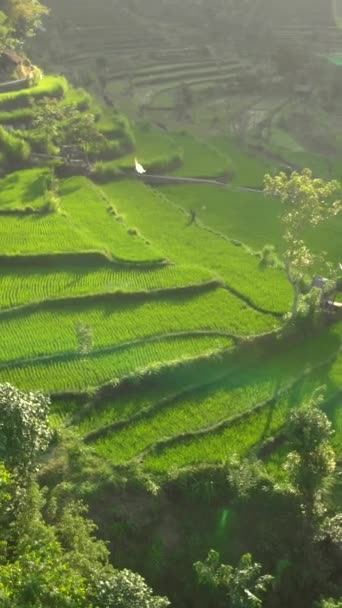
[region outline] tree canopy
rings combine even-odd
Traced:
[[[265,175],[264,184],[266,193],[278,197],[282,203],[281,221],[283,226],[283,247],[282,256],[286,273],[294,293],[291,317],[294,318],[298,315],[303,282],[311,275],[319,254],[314,254],[307,245],[305,235],[309,226],[315,228],[330,217],[335,216],[341,211],[341,201],[336,198],[340,191],[340,184],[336,181],[326,182],[313,176],[312,171],[305,168],[301,173],[294,172],[289,176],[282,172],[277,176]]]

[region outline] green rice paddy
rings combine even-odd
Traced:
[[[195,260],[197,264],[209,269],[224,280],[228,286],[240,293],[254,305],[267,311],[283,314],[288,308],[291,296],[289,286],[282,272],[271,268],[265,271],[260,268],[260,260],[247,252],[240,243],[234,244],[231,240],[213,232],[198,224],[189,225],[189,216],[182,207],[174,204],[161,192],[156,192],[141,183],[123,181],[118,183],[105,185],[104,190],[129,223],[139,225],[144,235],[177,264],[187,264]]]
[[[150,471],[163,474],[173,469],[206,462],[221,462],[234,453],[246,455],[281,431],[289,412],[321,384],[327,387],[327,408],[337,430],[342,426],[338,410],[328,399],[338,396],[342,378],[341,324],[336,323],[297,344],[280,347],[275,338],[291,305],[292,292],[282,269],[262,267],[259,253],[266,244],[280,245],[279,203],[257,191],[241,190],[237,187],[261,189],[264,173],[277,171],[279,165],[244,149],[230,138],[222,136],[198,139],[187,133],[171,133],[139,123],[134,128],[136,151],[111,162],[126,169],[133,167],[135,155],[143,165],[164,165],[178,154],[178,168],[171,171],[174,176],[229,179],[229,187],[199,184],[157,187],[134,178],[100,184],[81,176],[58,180],[59,209],[49,214],[41,212],[51,170],[42,168],[23,170],[4,176],[0,185],[0,382],[10,382],[21,388],[61,394],[64,400],[55,402],[52,417],[54,426],[71,425],[96,453],[118,466],[137,460]],[[92,103],[82,90],[71,89],[61,77],[45,77],[38,87],[0,96],[0,124],[9,120],[9,114],[28,118],[35,98],[48,95],[84,107]],[[324,248],[330,261],[339,260],[342,225],[338,218],[307,238],[314,249]],[[118,130],[130,127],[119,115],[98,114],[98,127],[115,142]],[[274,353],[249,347],[248,340],[272,332]],[[78,330],[80,324],[90,332],[92,345],[83,353]],[[144,82],[164,79],[162,71],[153,70],[139,75],[143,91]],[[88,392],[85,411],[67,393]],[[196,75],[211,80],[210,65],[196,68]],[[172,74],[175,81],[192,68],[181,69],[175,61]],[[306,153],[296,147],[294,156]],[[282,134],[274,132],[277,142]],[[197,216],[191,223],[192,210]]]

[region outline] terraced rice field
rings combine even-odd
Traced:
[[[84,298],[80,301],[42,304],[36,308],[5,313],[0,319],[1,347],[0,361],[9,363],[13,359],[27,359],[55,353],[68,353],[77,351],[76,323],[81,322],[90,326],[93,333],[94,350],[141,340],[154,336],[183,332],[212,332],[224,335],[254,335],[275,329],[279,324],[273,316],[260,313],[250,308],[242,301],[224,290],[215,290],[195,295],[172,296],[155,298],[144,294],[140,297],[128,295],[123,297],[118,296],[94,298],[93,303]]]
[[[52,413],[53,425],[72,425],[97,454],[118,465],[140,460],[145,468],[158,474],[202,462],[220,462],[235,452],[241,455],[258,450],[263,441],[281,431],[290,410],[298,405],[316,387],[326,383],[328,397],[339,395],[342,373],[342,324],[334,324],[319,335],[272,353],[246,346],[246,339],[278,331],[291,302],[291,291],[281,269],[262,269],[257,251],[280,236],[277,227],[278,204],[259,193],[193,185],[153,188],[136,179],[117,181],[99,186],[81,176],[59,181],[60,209],[51,215],[32,213],[0,216],[0,382],[11,382],[19,387],[60,394]],[[219,141],[201,142],[186,134],[167,135],[137,127],[137,154],[142,161],[169,155],[179,148],[184,155],[183,167],[174,174],[193,176],[220,176],[232,163],[236,165],[235,185],[242,183],[248,166],[247,186],[259,184],[266,165]],[[34,211],[42,205],[46,173],[37,169],[10,175],[1,182],[0,211],[12,211],[30,204]],[[324,239],[331,259],[337,254],[341,226],[337,221],[318,237]],[[87,352],[82,352],[78,326],[89,329],[92,343]],[[88,392],[84,411],[67,395],[71,391]],[[329,406],[336,428],[341,427],[337,409]],[[191,209],[196,211],[196,222],[189,223]],[[133,155],[122,160],[132,163]]]
[[[195,224],[189,225],[189,216],[182,208],[168,200],[163,194],[155,191],[141,183],[126,181],[105,185],[104,190],[129,223],[138,225],[144,234],[164,252],[168,252],[169,259],[179,264],[187,264],[196,260],[197,264],[209,269],[224,280],[227,286],[239,293],[253,305],[263,310],[281,314],[288,310],[291,295],[288,284],[282,272],[274,269],[260,270],[260,260],[254,256],[247,253],[243,247],[235,245],[228,239],[216,234],[212,230]]]
[[[245,191],[202,185],[163,186],[160,191],[170,200],[188,210],[195,210],[198,217],[204,224],[251,247],[253,250],[260,251],[265,244],[270,244],[279,249],[282,244],[282,230],[279,218],[281,211],[281,203],[277,200],[266,196],[262,193]],[[334,217],[318,228],[309,230],[306,235],[307,241],[313,251],[319,254],[323,251],[327,254],[329,260],[337,264],[341,258],[340,245],[342,237],[342,217]]]
[[[242,149],[240,143],[227,136],[216,136],[209,139],[210,144],[223,154],[232,160],[234,170],[234,174],[231,182],[236,185],[255,188],[262,188],[265,173],[272,173],[280,168],[278,161],[273,163],[261,156],[257,156],[247,151]]]
[[[135,293],[162,290],[171,290],[207,284],[215,280],[214,275],[207,270],[197,266],[177,266],[173,265],[161,266],[130,266],[112,263],[102,257],[60,255],[62,256],[46,256],[44,260],[38,259],[13,258],[2,262],[0,269],[0,310],[45,300],[105,293]]]
[[[116,408],[113,401],[111,409],[109,403],[100,408],[96,417],[92,412],[80,421],[79,428],[82,433],[86,434],[103,429],[91,441],[98,453],[110,459],[115,463],[122,463],[133,458],[139,458],[145,453],[144,462],[148,468],[165,472],[173,466],[184,466],[205,461],[220,462],[235,452],[244,455],[254,446],[258,445],[282,427],[290,410],[311,394],[313,390],[324,383],[328,386],[326,397],[332,397],[341,390],[340,377],[342,369],[342,359],[339,353],[335,358],[336,346],[342,335],[342,326],[337,329],[298,348],[295,357],[292,352],[279,353],[272,358],[257,362],[251,358],[240,365],[227,361],[225,376],[219,380],[208,379],[207,386],[199,373],[197,378],[198,388],[182,386],[174,395],[169,388],[169,398],[162,394],[153,402],[148,404],[135,393],[123,401],[125,407]],[[127,421],[120,427],[115,428],[108,426],[121,420]],[[319,343],[321,350],[316,350]]]
[[[200,141],[187,134],[173,135],[173,139],[182,151],[184,156],[182,166],[172,173],[175,175],[187,177],[214,177],[224,175],[230,167],[230,162],[228,158],[216,149],[210,146],[205,142]]]
[[[36,86],[9,93],[2,93],[0,96],[0,111],[10,110],[14,108],[30,106],[32,102],[40,98],[47,97],[53,97],[62,98],[68,89],[68,83],[62,76],[45,76],[40,83]]]
[[[12,173],[1,180],[0,181],[0,212],[19,209],[23,209],[27,206],[37,209],[42,205],[49,175],[48,169],[33,169],[31,170],[21,171]]]
[[[50,393],[59,393],[72,390],[84,390],[96,387],[110,380],[120,379],[125,376],[133,373],[138,376],[147,370],[149,374],[157,373],[161,366],[181,360],[185,361],[204,354],[210,354],[223,348],[232,346],[232,342],[229,338],[200,335],[187,337],[178,337],[134,345],[121,350],[102,354],[94,353],[87,357],[71,356],[50,361],[32,362],[22,366],[0,369],[0,382],[9,382],[23,389],[38,389]]]
[[[0,254],[5,255],[32,254],[67,253],[97,251],[119,260],[147,262],[161,260],[161,256],[135,231],[130,232],[129,226],[122,222],[122,218],[110,214],[105,200],[101,197],[96,188],[85,178],[76,177],[62,182],[60,188],[60,194],[62,198],[62,206],[58,213],[47,215],[7,216],[2,218],[0,225]]]
[[[228,237],[235,239],[249,246],[254,250],[260,251],[265,244],[279,245],[281,237],[281,227],[278,219],[280,211],[280,204],[275,200],[267,197],[261,193],[253,192],[243,192],[232,189],[202,185],[163,186],[160,191],[171,201],[182,206],[187,210],[194,210],[201,221],[215,230],[224,234]]]
[[[114,163],[120,167],[134,169],[134,160],[136,156],[142,164],[147,166],[159,160],[165,159],[166,160],[178,152],[182,152],[182,150],[173,138],[167,134],[157,129],[149,128],[144,128],[144,126],[139,124],[135,127],[134,132],[136,147],[135,152],[120,158]]]

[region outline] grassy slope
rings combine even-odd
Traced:
[[[219,231],[231,238],[239,240],[255,250],[261,250],[265,244],[279,244],[281,231],[277,218],[280,205],[272,199],[265,197],[262,193],[236,191],[213,186],[199,185],[180,185],[178,186],[166,186],[161,188],[161,192],[168,198],[188,210],[193,209],[201,221],[215,230]]]
[[[147,378],[138,386],[95,405],[78,425],[79,432],[86,434],[114,422],[129,419],[124,428],[114,430],[97,440],[94,446],[99,453],[117,463],[129,460],[162,439],[200,430],[240,414],[274,397],[281,391],[285,393],[270,407],[266,407],[252,418],[254,429],[250,435],[249,427],[250,421],[234,423],[231,429],[218,431],[213,430],[205,437],[200,437],[185,441],[180,437],[175,447],[171,446],[162,450],[160,465],[158,451],[146,457],[147,467],[152,463],[153,468],[172,466],[174,451],[177,458],[184,458],[182,465],[194,462],[205,462],[207,453],[205,446],[207,442],[215,444],[209,460],[220,460],[237,448],[245,454],[253,446],[279,429],[291,407],[295,407],[316,388],[325,384],[327,388],[327,396],[335,394],[340,388],[342,360],[339,350],[341,346],[342,324],[297,346],[295,353],[290,345],[282,351],[257,359],[252,354],[239,360],[234,356],[208,361],[204,369],[194,366],[182,375],[178,372],[179,378],[161,376],[160,381],[154,380],[152,386]],[[150,415],[144,415],[144,407],[156,406]],[[132,417],[140,413],[143,417],[135,422]],[[228,437],[234,442],[229,444]],[[336,418],[336,407],[333,413]]]
[[[171,200],[189,210],[194,209],[201,221],[228,236],[241,241],[255,250],[261,250],[264,245],[271,244],[280,247],[282,230],[279,218],[281,203],[260,193],[236,191],[217,187],[201,185],[164,186],[161,191]],[[316,253],[327,252],[329,260],[337,263],[340,259],[340,244],[342,237],[342,216],[330,219],[327,223],[307,232],[306,238],[309,245]]]
[[[330,355],[331,359],[330,363],[304,376],[302,381],[278,399],[275,404],[271,404],[243,419],[237,421],[227,428],[215,430],[205,435],[182,441],[173,446],[167,447],[160,452],[152,452],[146,459],[146,466],[159,472],[168,470],[170,466],[183,466],[203,462],[221,462],[230,454],[236,453],[243,457],[261,442],[277,433],[287,420],[290,409],[297,406],[317,388],[326,384],[328,397],[341,390],[342,358],[340,353],[342,329],[341,325],[331,330],[324,336],[315,337],[296,349],[296,353],[291,352],[274,357],[273,361],[263,361],[260,370],[262,387],[262,379],[269,384],[269,391],[265,390],[264,396],[273,397],[276,390],[297,378],[299,374],[312,366],[324,361]],[[257,403],[259,395],[252,383],[248,386],[255,396],[254,400],[249,394],[249,404]],[[228,401],[228,394],[221,396],[222,408]],[[242,401],[240,411],[244,402],[248,399],[248,394],[244,395],[241,391]],[[253,370],[250,377],[253,378]],[[227,392],[231,394],[231,389]]]
[[[228,157],[220,151],[215,149],[187,134],[178,134],[172,136],[176,144],[183,152],[183,162],[181,167],[173,172],[173,175],[188,177],[217,177],[223,175],[229,166],[230,162]]]
[[[147,165],[152,163],[157,159],[163,158],[167,159],[171,155],[176,153],[179,149],[176,143],[171,136],[153,128],[144,129],[143,125],[137,124],[134,129],[134,133],[136,145],[136,151],[115,161],[115,164],[122,167],[128,167],[134,169],[134,160],[136,156],[142,164]]]
[[[0,211],[5,210],[21,209],[29,205],[36,209],[42,205],[46,184],[46,180],[49,174],[49,169],[30,169],[32,170],[20,171],[12,173],[0,180]]]
[[[240,300],[223,290],[215,290],[210,292],[192,296],[147,298],[141,300],[128,296],[124,298],[111,298],[108,302],[88,303],[86,299],[82,302],[51,304],[36,312],[24,311],[0,317],[0,325],[1,341],[3,349],[0,358],[2,362],[23,358],[30,358],[46,354],[78,351],[75,324],[79,321],[90,326],[93,333],[94,349],[102,348],[148,337],[180,332],[188,332],[200,330],[225,332],[231,334],[256,334],[268,331],[277,326],[277,322],[273,317],[261,314],[249,308]]]
[[[60,76],[45,76],[38,85],[33,87],[19,90],[14,92],[4,93],[0,95],[0,110],[6,110],[21,107],[30,106],[31,102],[43,97],[55,97],[62,98],[68,89],[68,84],[65,78]]]
[[[12,217],[14,216],[3,217],[0,224],[0,253],[5,255],[24,254],[40,254],[68,252],[97,251],[111,255],[119,259],[125,259],[131,261],[148,261],[160,259],[160,255],[151,248],[140,235],[128,234],[129,227],[110,214],[106,208],[106,202],[102,200],[96,189],[86,178],[77,177],[61,182],[60,191],[62,206],[61,212],[43,216]],[[17,185],[18,189],[22,188],[26,190],[35,188],[36,174],[30,171],[28,179],[25,172],[21,173],[19,184],[26,182],[31,185]]]
[[[111,354],[93,354],[88,357],[66,358],[57,362],[33,363],[29,366],[0,370],[0,382],[10,382],[23,389],[39,389],[49,393],[70,390],[84,390],[127,375],[133,372],[138,374],[148,367],[151,374],[154,367],[158,369],[161,365],[175,361],[199,356],[231,345],[231,340],[226,338],[194,336],[189,338],[172,338],[168,340],[161,339],[159,342],[134,346]]]
[[[128,234],[129,227],[121,222],[121,218],[110,216],[106,204],[90,181],[81,177],[73,177],[63,182],[60,189],[63,207],[67,214],[70,214],[72,223],[75,229],[88,237],[95,245],[97,250],[105,250],[115,257],[122,259],[135,261],[160,259],[160,257],[140,235]]]
[[[118,210],[123,213],[129,222],[136,224],[148,238],[173,261],[180,264],[191,264],[195,263],[211,270],[224,279],[229,286],[237,290],[252,301],[258,306],[274,312],[285,312],[288,308],[291,296],[289,287],[282,272],[271,269],[264,271],[260,271],[258,259],[248,254],[240,247],[233,246],[230,242],[203,229],[196,225],[187,226],[188,216],[169,202],[163,195],[140,183],[124,181],[104,186],[104,191],[110,196]]]
[[[166,266],[158,268],[145,268],[129,267],[99,260],[63,258],[59,259],[47,257],[45,261],[40,260],[37,265],[29,264],[20,260],[3,265],[0,269],[0,308],[7,308],[48,299],[65,297],[82,296],[120,291],[131,293],[160,289],[169,289],[205,283],[213,279],[213,275],[205,269],[192,266]]]

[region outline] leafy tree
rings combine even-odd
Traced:
[[[50,434],[47,419],[49,400],[37,393],[24,393],[8,385],[0,385],[0,458],[4,458],[9,469],[0,461],[0,608],[107,608],[166,608],[170,603],[164,598],[155,596],[142,578],[127,570],[117,571],[109,563],[109,553],[105,543],[95,538],[96,525],[84,517],[86,509],[80,502],[70,502],[60,508],[46,509],[51,521],[47,524],[42,515],[45,502],[36,480],[34,470],[38,456],[48,443]],[[18,471],[26,473],[23,483],[23,477],[17,475]]]
[[[38,456],[45,450],[49,443],[50,433],[48,422],[48,416],[50,401],[46,396],[40,393],[24,392],[17,389],[9,384],[1,384],[0,389],[0,458],[10,470],[20,474],[30,473],[35,467]]]
[[[9,20],[17,36],[23,38],[34,36],[37,30],[41,27],[42,17],[49,13],[49,9],[39,2],[39,0],[5,0],[5,10],[8,15]]]
[[[146,584],[145,580],[141,576],[126,569],[114,572],[112,576],[104,579],[99,579],[96,584],[94,599],[94,604],[99,608],[165,608],[171,604],[166,598],[154,596],[151,590]]]
[[[267,490],[272,488],[272,482],[270,478],[267,474],[261,462],[257,460],[244,459],[240,460],[235,454],[228,462],[228,482],[238,498],[248,499],[254,490],[260,489]]]
[[[42,99],[42,100],[35,104],[33,122],[33,126],[40,130],[45,139],[47,152],[55,151],[52,147],[58,138],[60,133],[62,122],[65,116],[65,112],[58,100],[47,97]]]
[[[243,555],[237,567],[235,568],[229,565],[220,564],[220,555],[215,551],[211,549],[205,562],[198,562],[194,564],[195,569],[200,583],[208,584],[215,588],[223,589],[228,603],[229,608],[262,608],[262,597],[274,579],[271,575],[261,575],[262,566],[252,561],[252,556],[248,554]]]
[[[90,150],[94,150],[100,144],[104,141],[104,137],[99,131],[96,125],[96,120],[94,114],[90,112],[81,112],[75,107],[69,106],[64,123],[59,135],[59,142],[66,145],[71,145],[78,146],[84,153],[88,163],[88,159]]]
[[[96,119],[93,113],[89,112],[80,112],[75,105],[61,105],[57,99],[45,98],[36,105],[33,122],[34,126],[40,129],[44,135],[46,140],[47,149],[54,152],[61,146],[74,146],[83,151],[87,159],[90,150],[95,150],[105,139],[96,126]]]
[[[7,16],[1,9],[0,12],[0,52],[7,50],[5,49],[11,46],[9,42],[9,38],[11,31],[10,25],[9,25]]]
[[[328,599],[324,599],[319,602],[320,603],[315,604],[315,608],[342,608],[342,598],[341,600],[337,600],[330,598]]]
[[[310,400],[292,414],[288,427],[288,437],[292,450],[288,456],[284,466],[288,473],[293,486],[302,498],[303,509],[308,525],[313,528],[315,516],[320,514],[322,503],[323,493],[336,467],[336,461],[335,454],[330,442],[333,432],[331,423],[325,414],[319,408],[322,398],[322,394],[314,394]]]
[[[289,177],[283,172],[276,176],[265,175],[265,193],[279,197],[282,203],[281,221],[284,229],[283,236],[284,246],[282,256],[287,277],[293,289],[294,294],[291,315],[291,319],[295,319],[298,315],[303,283],[312,270],[316,258],[304,242],[303,235],[308,227],[316,227],[330,217],[338,214],[341,209],[341,202],[333,199],[340,188],[340,184],[335,181],[328,182],[313,177],[312,172],[308,169],[304,169],[301,173],[293,172]]]

